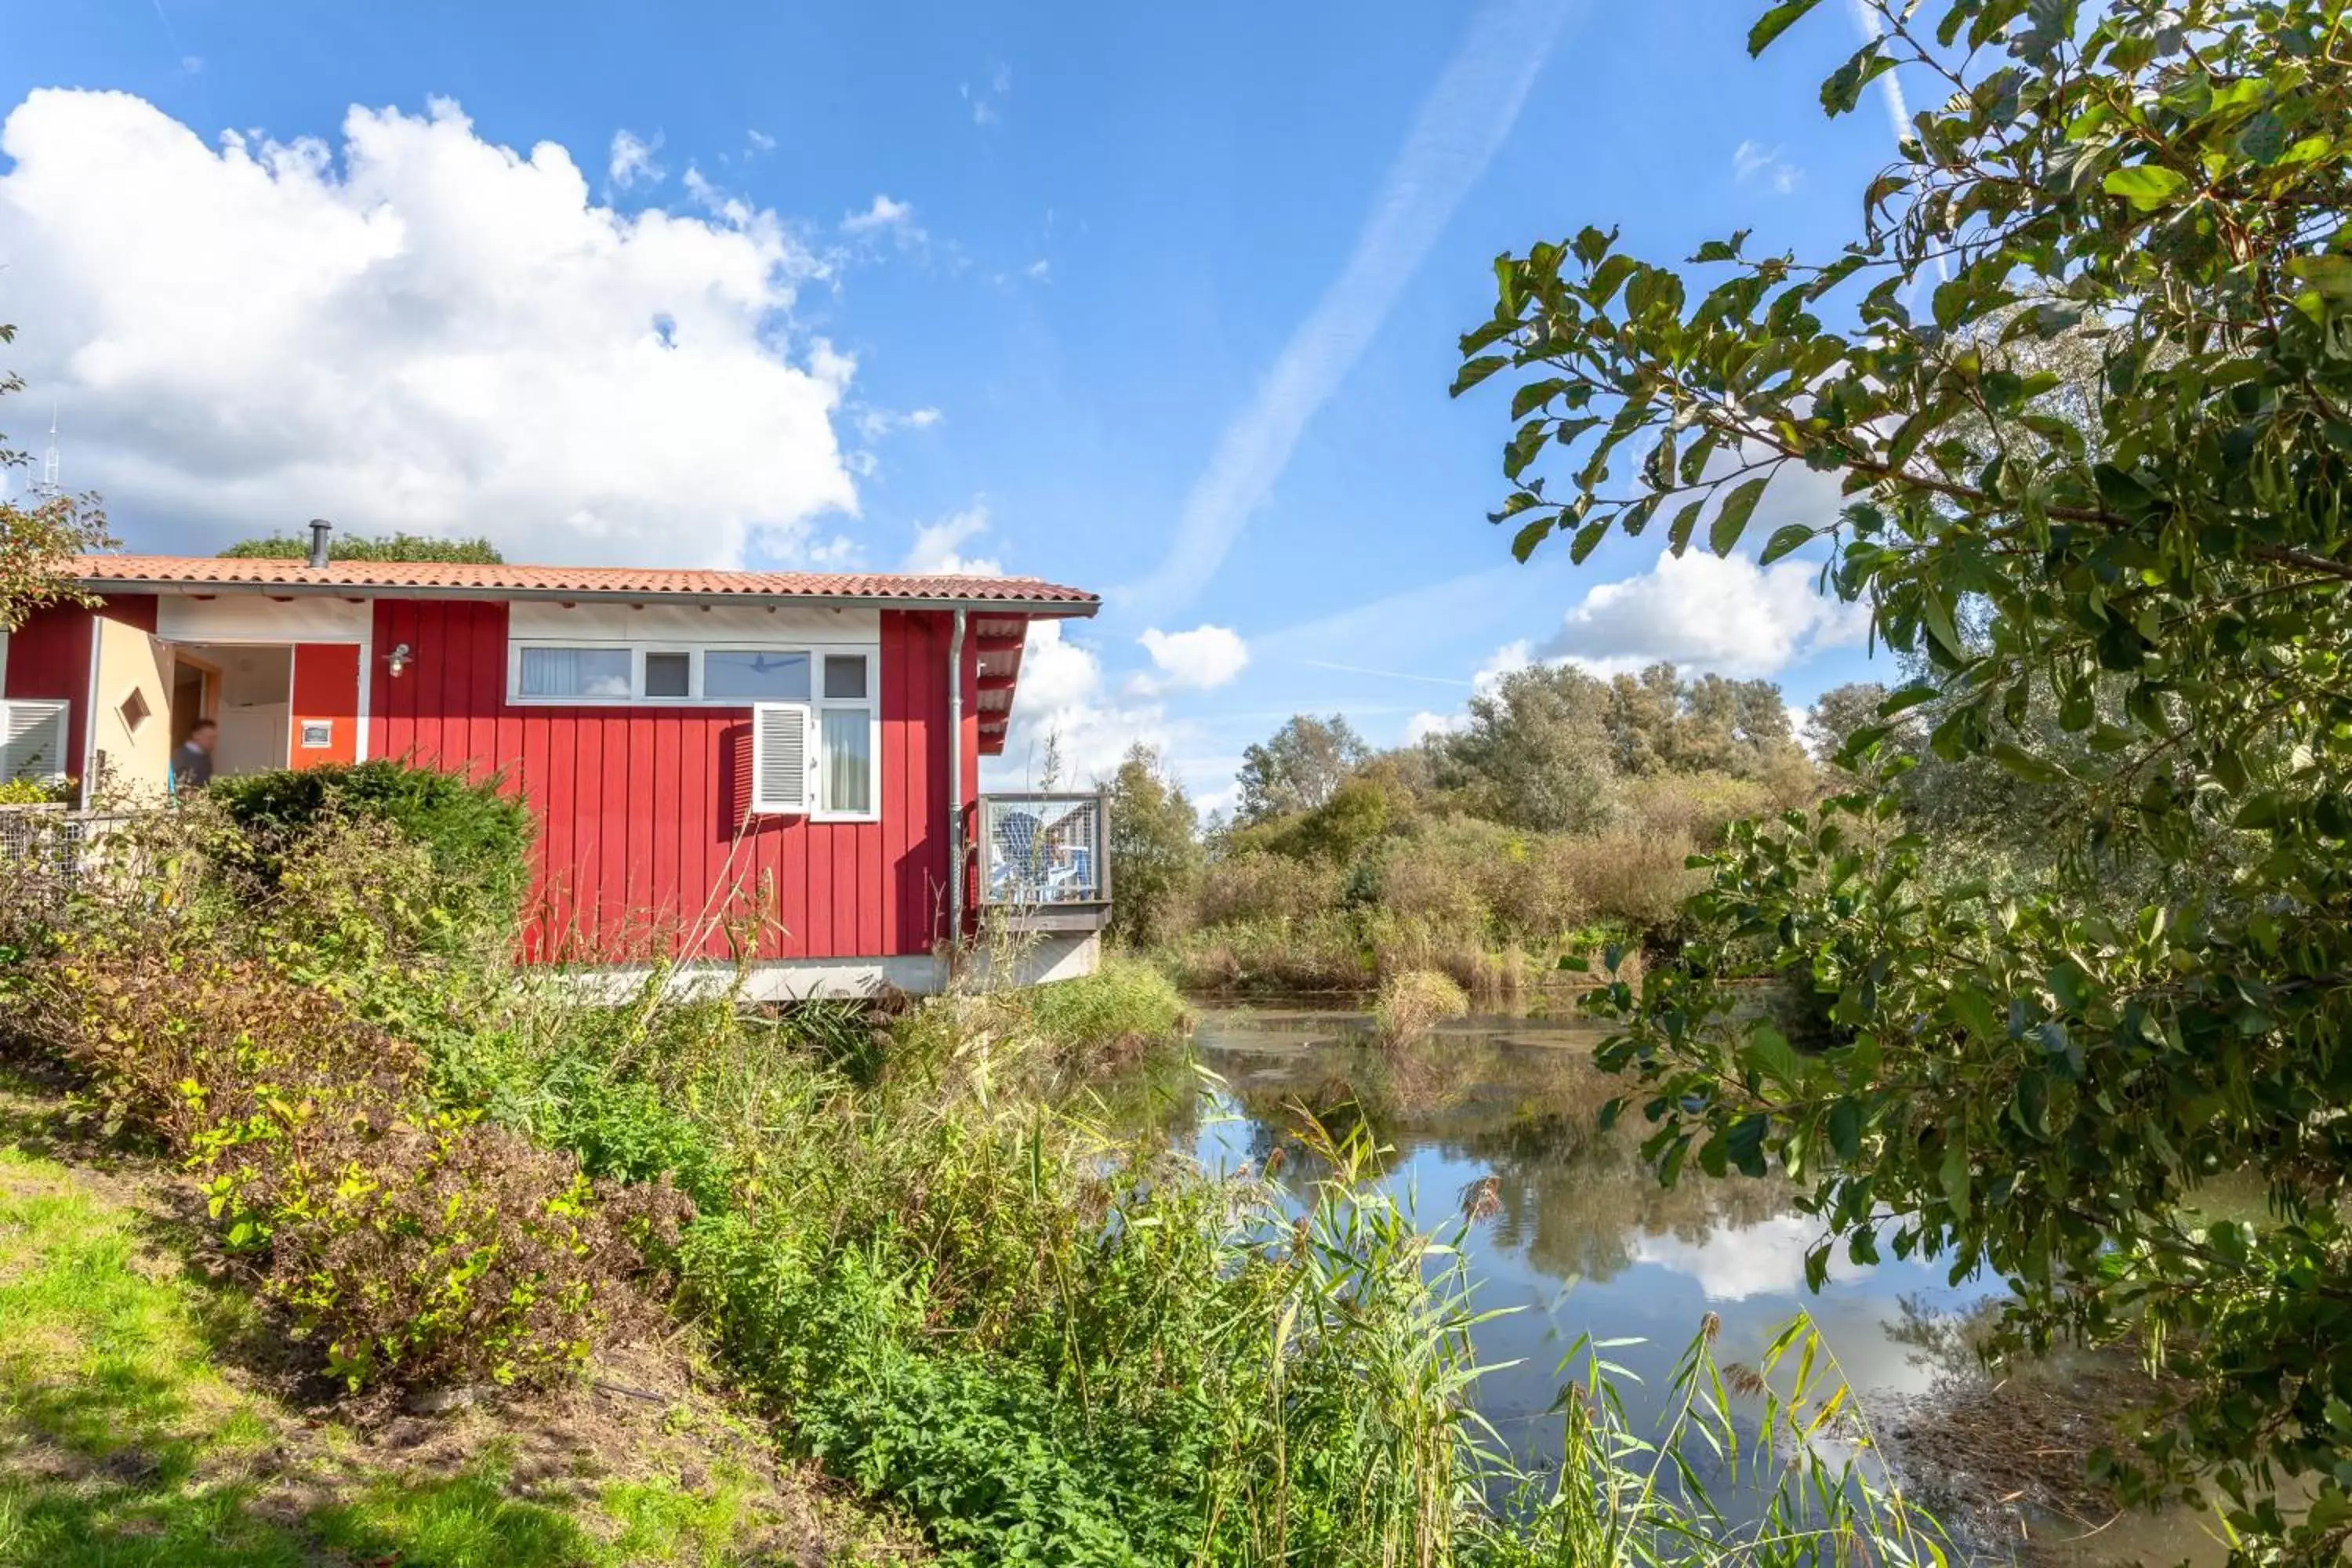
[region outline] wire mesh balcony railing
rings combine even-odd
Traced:
[[[1108,864],[1108,809],[1102,795],[1089,793],[1011,793],[982,795],[980,803],[982,878],[979,900],[984,905],[1015,910],[1108,902],[1110,895]]]

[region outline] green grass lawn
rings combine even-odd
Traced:
[[[240,1348],[266,1343],[271,1333],[236,1289],[205,1282],[143,1195],[138,1180],[48,1158],[44,1130],[56,1103],[0,1079],[0,1564],[9,1568],[268,1568],[343,1563],[375,1568],[595,1568],[635,1563],[709,1565],[798,1561],[820,1510],[827,1560],[868,1558],[887,1549],[824,1499],[778,1499],[773,1474],[764,1481],[719,1449],[688,1480],[579,1460],[552,1486],[518,1487],[516,1446],[498,1434],[496,1413],[469,1412],[470,1444],[452,1442],[435,1424],[406,1418],[432,1461],[410,1468],[386,1461],[383,1442],[282,1404],[237,1370]]]

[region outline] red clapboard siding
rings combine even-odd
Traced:
[[[945,829],[948,616],[939,612],[885,612],[881,616],[879,823],[838,824],[743,816],[748,784],[749,709],[512,706],[507,702],[506,605],[466,601],[381,600],[375,605],[374,647],[411,647],[413,661],[399,678],[379,666],[371,683],[370,753],[500,778],[531,807],[540,823],[531,956],[644,958],[653,944],[690,954],[726,956],[729,920],[764,916],[750,932],[756,956],[856,957],[928,952],[942,931],[948,859]],[[976,648],[965,658],[965,797],[977,794]],[[17,693],[20,641],[10,649],[10,695]],[[87,684],[87,624],[79,628],[79,680]],[[37,650],[26,668],[38,672],[47,656]]]
[[[8,636],[5,698],[19,700],[62,700],[68,701],[67,771],[77,779],[82,773],[88,747],[87,712],[92,679],[91,660],[95,619],[101,616],[153,634],[158,623],[158,600],[152,595],[114,596],[95,610],[75,605],[50,605],[34,612],[25,624]]]

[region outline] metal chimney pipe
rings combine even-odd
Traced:
[[[328,520],[314,519],[310,522],[310,541],[308,565],[314,569],[325,569],[330,563],[331,552],[329,540],[333,526]]]

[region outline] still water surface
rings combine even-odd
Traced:
[[[1656,1392],[1706,1314],[1720,1318],[1720,1360],[1754,1364],[1791,1316],[1810,1310],[1863,1407],[1881,1428],[1933,1417],[1932,1391],[1949,1363],[1921,1349],[1926,1326],[1985,1302],[2000,1283],[1948,1279],[1943,1265],[1892,1258],[1861,1268],[1836,1254],[1823,1291],[1807,1290],[1803,1258],[1822,1230],[1794,1209],[1792,1191],[1778,1179],[1693,1180],[1665,1191],[1640,1161],[1641,1118],[1603,1133],[1597,1112],[1623,1085],[1592,1063],[1600,1031],[1580,1021],[1484,1016],[1447,1022],[1402,1052],[1377,1047],[1364,1015],[1305,1006],[1202,1006],[1194,1043],[1200,1062],[1217,1080],[1160,1100],[1150,1113],[1172,1142],[1215,1173],[1258,1166],[1276,1145],[1295,1145],[1301,1107],[1339,1132],[1358,1120],[1391,1154],[1386,1177],[1426,1228],[1450,1229],[1468,1191],[1491,1177],[1500,1209],[1471,1229],[1465,1244],[1481,1309],[1517,1309],[1480,1325],[1474,1335],[1480,1362],[1498,1368],[1479,1383],[1479,1408],[1525,1465],[1557,1458],[1561,1439],[1551,1405],[1563,1379],[1559,1364],[1581,1335],[1644,1342],[1610,1352]],[[2098,1542],[2038,1559],[2068,1563],[2179,1560],[2199,1532],[2177,1521],[2129,1521],[2101,1532]]]

